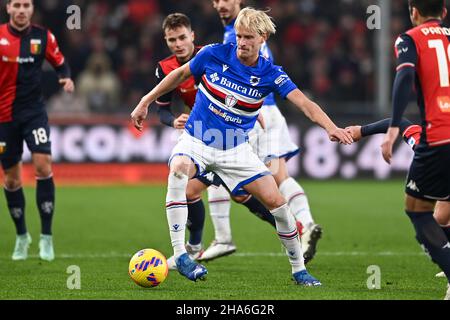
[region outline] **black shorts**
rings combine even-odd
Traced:
[[[406,183],[405,192],[410,196],[421,199],[428,200],[450,201],[450,144],[434,147],[429,147],[420,145],[415,148],[414,158],[409,170]]]
[[[51,154],[50,128],[49,128],[47,112],[41,112],[27,119],[15,120],[11,122],[4,123],[0,123],[0,159],[3,169],[8,169],[20,162],[22,157],[24,140],[26,142],[27,146],[31,153],[38,153]]]
[[[221,178],[218,175],[211,171],[206,171],[200,175],[195,177],[208,187],[212,185],[218,187],[223,184],[223,182]]]
[[[231,192],[220,177],[218,175],[211,171],[206,171],[201,175],[194,177],[199,180],[208,187],[213,186],[218,187],[222,185],[224,188],[228,190],[231,195]],[[240,188],[235,195],[238,196],[247,196],[250,194],[242,188]]]

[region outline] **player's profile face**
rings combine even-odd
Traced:
[[[213,6],[219,14],[220,18],[223,20],[228,20],[236,18],[240,10],[240,6],[241,2],[240,0],[212,0],[213,4]]]
[[[262,36],[257,33],[253,31],[242,28],[236,28],[236,32],[237,52],[238,57],[245,60],[249,59],[251,60],[255,58],[256,59],[258,55],[262,45],[265,40]]]
[[[193,31],[184,26],[173,29],[165,29],[165,39],[168,47],[171,52],[176,56],[178,60],[183,61],[187,61],[192,56],[194,49],[194,35]]]
[[[20,28],[26,27],[30,24],[31,18],[33,14],[34,8],[32,0],[13,0],[7,4],[7,11],[10,16],[10,20],[13,26]]]

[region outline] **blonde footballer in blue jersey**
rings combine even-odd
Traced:
[[[286,199],[292,212],[297,220],[305,263],[313,259],[316,253],[317,244],[322,235],[322,229],[320,225],[316,224],[312,215],[307,195],[302,186],[293,178],[289,174],[286,162],[300,153],[299,147],[292,141],[286,121],[276,104],[275,95],[272,93],[265,98],[260,114],[264,128],[258,122],[249,135],[249,140],[255,152],[270,170],[282,194]],[[241,9],[242,0],[212,0],[212,4],[218,13],[224,27],[223,43],[236,43],[236,32],[234,26],[237,17]],[[231,240],[231,231],[224,218],[216,218],[213,212],[216,207],[220,212],[220,205],[210,204],[211,216],[214,228],[223,232],[216,233],[216,237]],[[199,261],[219,253],[228,247],[217,238],[204,252]],[[260,54],[273,62],[273,54],[265,41],[261,47]],[[212,189],[207,191],[211,198],[224,198],[227,196],[219,189]],[[219,217],[224,215],[220,213]]]
[[[242,189],[257,197],[271,212],[275,218],[278,236],[286,249],[295,282],[302,285],[311,286],[321,285],[320,281],[311,276],[306,270],[295,221],[273,177],[248,143],[248,130],[253,127],[264,97],[274,91],[289,100],[310,119],[325,129],[331,140],[346,144],[353,143],[352,136],[343,129],[337,127],[318,105],[307,98],[292,82],[282,69],[259,55],[261,46],[275,30],[275,26],[268,15],[262,11],[246,8],[240,12],[235,24],[238,45],[220,45],[205,47],[193,60],[172,72],[142,99],[130,116],[137,130],[141,130],[150,104],[160,96],[172,90],[192,75],[203,81],[197,95],[195,105],[186,125],[186,130],[174,149],[169,163],[170,169],[166,202],[166,208],[171,240],[178,270],[183,275],[193,281],[204,278],[208,272],[205,267],[191,260],[186,252],[184,244],[187,215],[186,196],[187,181],[206,170],[212,170],[222,179],[229,190],[236,194]]]

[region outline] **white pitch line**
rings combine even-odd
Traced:
[[[323,252],[319,251],[316,256],[376,256],[422,256],[426,254],[422,252],[398,252],[386,251],[378,252],[356,251],[345,251],[327,252]],[[60,254],[56,253],[56,258],[63,259],[96,259],[119,258],[131,258],[132,254],[113,252],[109,253],[102,253],[98,254],[94,253],[86,253],[80,254],[62,253]],[[242,257],[284,257],[287,255],[283,252],[237,252],[233,254],[233,256]],[[38,255],[29,255],[30,258],[38,258]]]
[[[420,256],[426,254],[422,252],[392,252],[388,251],[382,252],[363,252],[357,251],[345,252],[341,251],[335,252],[324,252],[318,251],[315,256]],[[251,256],[286,256],[286,253],[257,253],[245,252],[243,253],[236,253],[233,255],[238,256],[248,257]]]

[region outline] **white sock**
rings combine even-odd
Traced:
[[[222,243],[227,243],[232,241],[231,229],[230,222],[230,206],[231,208],[230,196],[227,190],[222,186],[216,187],[212,186],[207,189],[208,193],[208,197],[210,213],[215,232],[215,238],[217,242]]]
[[[186,189],[188,181],[188,177],[184,174],[179,174],[171,172],[168,178],[168,184],[166,200],[166,211],[170,234],[170,236],[175,258],[177,258],[184,253],[186,253],[184,242],[185,242],[185,232],[188,213],[186,194]]]
[[[302,223],[306,227],[314,223],[313,217],[312,217],[307,197],[303,189],[297,181],[290,177],[282,182],[279,188],[281,193],[285,198],[290,208],[296,219]]]
[[[196,245],[193,245],[188,242],[189,246],[191,247],[194,252],[198,252],[202,249],[202,245],[201,243]]]
[[[291,213],[287,204],[282,206],[271,211],[275,219],[277,232],[280,239],[287,252],[288,256],[292,269],[292,274],[302,270],[306,269],[304,264],[304,260],[300,242],[296,225],[295,220]]]

